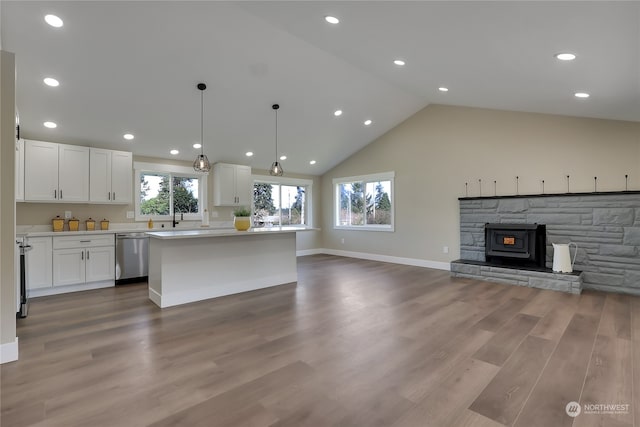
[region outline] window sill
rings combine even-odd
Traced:
[[[373,226],[370,225],[366,226],[334,226],[334,230],[346,230],[353,231],[351,230],[360,231],[365,231],[388,232],[394,232],[394,226]]]

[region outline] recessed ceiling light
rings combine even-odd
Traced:
[[[576,55],[571,53],[559,53],[554,55],[556,59],[564,61],[570,61],[575,59],[576,57]]]
[[[575,97],[585,99],[585,98],[589,98],[590,95],[588,93],[582,92],[576,92],[574,95]]]
[[[400,66],[404,66],[406,64],[404,60],[399,59],[395,59],[397,60],[394,60],[394,64]]]
[[[53,78],[49,77],[48,77],[43,80],[45,84],[52,87],[56,87],[59,86],[59,81]]]
[[[339,19],[333,16],[325,16],[325,21],[331,24],[337,24],[340,22]]]
[[[364,121],[364,125],[367,126],[371,125],[372,124],[372,120],[368,119]]]
[[[342,115],[343,113],[343,111],[341,110],[337,110],[333,113],[335,114],[333,115],[337,117]]]
[[[281,157],[280,155],[280,160],[286,160],[287,158],[287,156],[286,155],[282,155]]]
[[[254,155],[254,153],[253,152],[249,151],[244,154],[248,157],[250,157]]]
[[[134,135],[129,133],[127,133],[123,135],[123,138],[127,140],[132,140],[134,139]]]
[[[193,148],[198,149],[199,149],[203,146],[199,143],[194,143],[193,146]]]
[[[170,154],[175,155],[179,154],[179,150],[175,149],[171,149],[173,150],[170,150]]]
[[[439,87],[438,90],[442,92],[448,92],[449,90],[448,88],[444,87]]]
[[[316,161],[314,160],[312,160],[308,163],[311,165],[317,164],[316,163]]]
[[[44,17],[44,18],[47,24],[48,24],[53,27],[59,28],[63,26],[64,24],[62,20],[62,19],[55,15],[49,14]]]
[[[47,121],[43,123],[44,126],[48,128],[52,129],[57,127],[57,124],[55,122]]]

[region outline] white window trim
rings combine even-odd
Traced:
[[[135,221],[147,221],[151,219],[155,221],[165,221],[173,219],[173,193],[171,193],[170,204],[170,215],[144,215],[140,214],[140,174],[145,172],[169,174],[184,177],[188,177],[199,178],[198,190],[199,210],[201,212],[194,214],[183,214],[184,221],[197,221],[202,220],[202,211],[207,208],[207,183],[208,181],[207,174],[195,172],[192,167],[181,166],[168,164],[151,163],[141,162],[134,162],[135,178]]]
[[[333,228],[339,230],[369,231],[386,232],[395,232],[395,186],[394,182],[395,178],[395,171],[387,172],[372,174],[347,177],[334,178],[332,182],[334,187],[333,198],[334,207],[333,212]],[[339,195],[339,185],[344,183],[357,182],[377,182],[380,181],[390,181],[391,201],[391,225],[370,224],[360,226],[344,225],[338,225],[339,211],[339,205],[338,201]]]
[[[258,175],[252,175],[252,183],[264,183],[282,185],[299,186],[303,186],[307,187],[305,193],[305,198],[307,205],[307,224],[303,225],[291,225],[286,227],[313,228],[313,210],[312,206],[313,184],[313,180],[299,178],[281,177]],[[251,209],[253,215],[253,184],[252,187],[252,198]]]

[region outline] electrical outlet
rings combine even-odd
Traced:
[[[443,253],[448,254],[449,252],[449,247],[447,246],[443,246]]]
[[[129,219],[134,219],[135,215],[134,211],[127,211],[126,214],[126,218]]]
[[[71,219],[72,217],[72,212],[70,211],[65,211],[64,214],[65,219]]]
[[[343,238],[341,238],[341,244],[345,244],[345,239]]]
[[[214,218],[218,218],[219,216],[219,215],[218,211],[214,210],[215,211],[211,211],[211,217]]]

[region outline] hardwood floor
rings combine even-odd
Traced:
[[[580,296],[448,277],[448,272],[323,255],[298,258],[299,283],[292,284],[160,310],[148,300],[146,284],[142,284],[33,299],[29,317],[18,322],[20,361],[1,366],[1,426],[366,426],[475,426],[479,427],[640,426],[640,298],[592,292]],[[564,412],[570,400],[586,404],[629,404],[628,410],[614,414],[584,412],[573,419]]]

